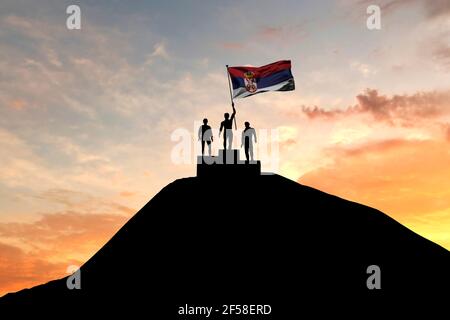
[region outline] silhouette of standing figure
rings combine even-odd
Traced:
[[[203,119],[203,125],[199,127],[198,136],[198,140],[201,140],[202,148],[202,156],[204,155],[205,143],[206,142],[208,146],[208,152],[210,157],[211,155],[211,142],[213,141],[213,137],[211,128],[208,124],[208,119],[204,118],[206,119]]]
[[[253,154],[253,143],[252,139],[254,136],[254,140],[256,144],[257,143],[257,139],[255,129],[251,127],[249,122],[245,122],[245,128],[242,133],[241,146],[245,145],[245,153],[247,161],[248,163],[249,159],[249,154],[250,156],[251,161],[254,161]]]
[[[221,122],[221,124],[219,132],[219,138],[223,129],[225,129],[224,134],[224,139],[223,144],[225,150],[226,148],[226,143],[228,139],[228,144],[230,151],[232,147],[233,138],[232,125],[234,117],[235,117],[236,111],[234,107],[234,103],[232,103],[233,112],[230,118],[229,112],[224,114],[224,121]]]

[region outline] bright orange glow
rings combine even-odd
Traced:
[[[392,140],[341,150],[337,149],[329,151],[334,160],[333,164],[308,173],[299,179],[299,182],[339,196],[347,199],[368,205],[383,211],[421,235],[445,247],[450,248],[450,192],[449,184],[450,178],[450,146],[449,142]]]

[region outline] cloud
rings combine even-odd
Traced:
[[[72,264],[81,265],[101,247],[136,211],[128,206],[120,203],[120,199],[109,200],[107,196],[100,196],[85,192],[62,188],[53,188],[41,191],[33,187],[32,191],[22,194],[19,202],[32,204],[32,211],[37,218],[29,218],[19,222],[13,220],[0,223],[0,280],[0,295],[9,292],[36,285],[65,275],[67,266]],[[2,219],[8,216],[7,210],[2,206]],[[12,147],[18,143],[13,135],[10,139]],[[56,182],[48,185],[57,185]],[[38,208],[44,208],[41,212]]]
[[[343,147],[334,146],[325,150],[322,156],[332,160],[326,165],[305,174],[300,178],[299,182],[345,198],[365,204],[379,209],[405,224],[415,226],[415,231],[443,245],[449,246],[450,241],[443,243],[441,235],[450,229],[450,191],[447,184],[450,179],[448,143],[444,141],[391,139],[389,140],[371,141],[358,145]],[[441,224],[435,224],[435,231],[431,232],[429,226],[425,227],[418,220],[437,213],[443,218]]]
[[[57,179],[46,167],[41,158],[34,153],[32,147],[25,141],[16,135],[6,130],[0,128],[0,148],[2,151],[2,157],[0,157],[0,175],[2,178],[0,182],[2,184],[10,187],[23,186],[33,186],[37,184],[44,186],[53,184],[57,184]]]
[[[22,99],[12,99],[8,104],[9,107],[15,110],[21,110],[25,109],[26,106],[26,102]]]
[[[58,31],[50,25],[43,22],[35,19],[27,18],[15,15],[8,15],[2,19],[3,24],[5,27],[16,31],[30,39],[42,41],[43,40],[50,40],[52,37],[52,31]]]
[[[317,106],[309,107],[302,105],[304,106],[301,106],[302,111],[307,117],[311,119],[320,118],[330,119],[335,117],[338,115],[347,114],[351,113],[351,109],[342,110],[338,109],[326,110],[322,108]]]
[[[253,38],[263,42],[271,41],[275,41],[284,43],[288,40],[295,38],[297,41],[303,38],[307,35],[306,29],[304,24],[284,24],[286,25],[273,26],[267,25],[260,27],[256,34]]]
[[[93,196],[88,193],[66,189],[54,188],[41,192],[33,197],[47,202],[59,204],[64,206],[65,210],[70,211],[76,211],[80,213],[93,213],[112,212],[120,214],[130,215],[134,213],[135,209],[123,205],[114,201],[98,197]],[[136,193],[128,192],[124,195],[129,196]]]
[[[308,117],[312,119],[319,118],[328,119],[332,119],[339,116],[349,116],[359,114],[369,114],[375,121],[385,122],[394,125],[408,126],[413,125],[418,121],[425,119],[436,118],[449,112],[450,95],[450,91],[442,91],[420,92],[410,95],[394,95],[390,97],[384,95],[380,95],[378,91],[374,89],[367,89],[365,92],[356,96],[357,104],[351,107],[344,109],[325,109],[317,106],[311,107],[302,106],[302,112]]]
[[[449,32],[450,28],[450,1],[446,0],[380,0],[376,1],[368,0],[342,0],[341,4],[348,7],[350,15],[356,15],[359,24],[363,13],[369,5],[376,5],[380,6],[382,18],[391,19],[386,25],[389,26],[397,23],[402,19],[414,19],[416,27],[411,27],[411,40],[408,35],[408,31],[403,31],[403,33],[398,35],[397,44],[393,44],[393,47],[403,48],[411,52],[415,51],[423,53],[423,62],[425,66],[431,59],[438,63],[444,72],[450,70],[450,47],[449,49],[450,36]],[[397,56],[392,55],[392,58],[399,61],[406,62],[415,55],[407,55],[401,51],[400,61]],[[418,67],[416,63],[408,69],[414,69]],[[387,58],[387,51],[385,51],[385,58]],[[418,17],[417,13],[422,13]]]
[[[163,60],[169,60],[170,56],[167,50],[165,42],[158,42],[153,46],[153,50],[152,53],[148,55],[147,59],[145,64],[150,64],[154,63],[156,58],[159,58]]]
[[[265,38],[271,38],[278,37],[283,33],[283,29],[280,27],[276,27],[264,26],[258,33],[259,35]]]
[[[444,130],[445,136],[447,141],[450,142],[450,123],[444,125]]]
[[[220,47],[224,48],[222,49],[233,50],[242,50],[246,47],[243,43],[235,42],[222,42],[224,43],[220,43]]]
[[[377,70],[373,67],[367,64],[362,63],[355,61],[350,64],[350,68],[358,72],[365,77],[376,74],[377,72]]]
[[[79,265],[81,261],[72,260],[67,263],[59,262],[53,263],[46,260],[38,255],[27,253],[23,250],[15,246],[6,244],[0,242],[0,297],[9,292],[13,292],[49,281],[65,275],[66,268],[70,264]]]
[[[450,191],[446,186],[450,176],[448,166],[450,155],[447,151],[448,147],[445,142],[427,140],[423,141],[399,139],[373,141],[357,146],[328,148],[325,152],[326,156],[332,158],[333,162],[329,165],[307,173],[298,180],[303,183],[319,187],[326,191],[361,201],[368,204],[372,204],[393,214],[408,215],[450,208],[450,203],[441,199],[449,199]]]
[[[450,15],[450,4],[448,0],[435,0],[431,1],[423,0],[379,0],[375,4],[373,0],[356,0],[355,3],[359,6],[364,6],[366,7],[373,4],[379,5],[382,12],[382,14],[390,14],[405,7],[409,6],[413,6],[420,5],[428,18],[431,19],[443,16]]]
[[[377,90],[373,90],[367,89],[366,92],[357,96],[358,104],[356,108],[359,112],[372,114],[376,120],[387,121],[392,121],[396,119],[409,120],[413,120],[418,117],[434,117],[441,114],[450,96],[450,91],[443,95],[438,94],[434,92],[430,93],[417,93],[413,95],[395,95],[390,98],[379,94]]]
[[[41,135],[39,142],[45,145],[46,149],[57,155],[58,159],[68,166],[61,168],[52,166],[49,159],[37,153],[35,146],[8,130],[0,129],[0,148],[2,152],[0,159],[0,173],[1,179],[0,184],[12,188],[23,187],[38,192],[48,189],[57,188],[66,188],[67,186],[92,189],[93,187],[110,188],[117,184],[125,179],[121,167],[111,162],[110,158],[97,151],[89,151],[65,137]]]
[[[379,2],[379,5],[383,13],[390,13],[394,11],[403,6],[412,4],[417,0],[385,0]],[[369,1],[361,1],[364,2],[371,2]]]
[[[333,155],[339,155],[339,157],[356,157],[362,155],[369,154],[373,154],[386,152],[406,145],[411,142],[403,139],[388,139],[390,140],[385,140],[373,142],[370,142],[361,146],[353,147],[345,149],[337,148],[332,148],[327,152],[336,153]]]
[[[123,192],[120,192],[120,196],[123,197],[132,197],[136,195],[136,192],[125,191],[121,191]]]
[[[151,55],[153,57],[160,57],[167,60],[167,59],[171,58],[170,57],[167,51],[166,46],[164,43],[160,42],[154,45],[154,50]]]
[[[422,2],[425,6],[426,11],[428,15],[428,16],[433,18],[438,17],[450,15],[450,2],[447,0],[439,0],[427,1],[423,0]]]
[[[357,123],[345,122],[345,124],[337,124],[334,129],[330,137],[330,143],[334,145],[334,144],[347,145],[358,143],[361,141],[363,141],[373,133],[373,129],[370,127],[361,123],[355,122]]]
[[[71,253],[81,254],[76,250],[82,247],[92,247],[92,243],[98,243],[100,239],[103,241],[122,225],[128,219],[126,216],[112,213],[82,213],[71,211],[66,211],[58,213],[43,214],[39,220],[32,222],[12,222],[0,223],[0,239],[11,238],[15,240],[21,240],[23,244],[36,248],[40,251],[46,250],[45,246],[50,245],[54,247],[53,256],[57,252],[67,252],[70,257]]]
[[[281,149],[286,148],[288,149],[294,147],[297,143],[297,141],[291,138],[284,140],[279,142],[279,145]]]
[[[100,248],[125,223],[128,218],[123,215],[108,213],[81,213],[70,211],[58,212],[60,213],[43,214],[40,219],[32,222],[18,222],[0,223],[0,295],[9,292],[40,284],[65,275],[67,267],[72,264],[81,265]]]
[[[296,127],[290,126],[279,126],[278,129],[278,141],[280,148],[285,149],[290,149],[294,147],[297,143],[298,134],[298,130]]]
[[[252,32],[241,41],[237,41],[223,42],[219,43],[219,46],[224,49],[232,51],[241,51],[250,47],[257,46],[261,44],[267,45],[268,42],[276,42],[278,46],[283,45],[281,46],[291,45],[294,38],[297,41],[301,40],[307,36],[307,31],[303,24],[287,24],[283,25],[279,25],[275,26],[271,25],[267,25],[259,26],[256,30]]]
[[[436,61],[441,63],[442,64],[446,67],[450,69],[450,45],[446,42],[438,42],[437,45],[436,43],[432,52],[433,57]]]
[[[109,158],[99,154],[95,153],[87,152],[84,148],[77,144],[67,137],[58,136],[56,137],[47,137],[47,142],[53,144],[58,150],[67,155],[71,157],[76,163],[81,165],[94,163],[97,164],[110,164],[111,162]]]

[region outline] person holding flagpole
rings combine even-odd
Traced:
[[[235,120],[236,110],[234,106],[234,102],[232,102],[232,106],[233,112],[230,117],[230,113],[225,113],[224,115],[224,119],[221,123],[219,133],[219,138],[221,135],[223,129],[224,131],[224,138],[223,142],[224,150],[226,150],[227,148],[227,139],[228,141],[228,148],[230,150],[232,149],[233,135],[232,126],[234,118]]]

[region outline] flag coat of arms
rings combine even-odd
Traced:
[[[293,76],[291,72],[291,60],[283,60],[259,67],[250,67],[244,66],[228,67],[228,70],[232,84],[233,91],[231,96],[234,98],[244,98],[256,94],[269,91],[290,91],[295,89],[295,85]]]

